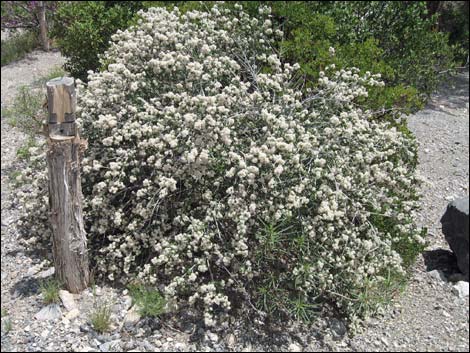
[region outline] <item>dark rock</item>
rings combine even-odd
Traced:
[[[449,204],[445,213],[441,219],[442,230],[451,249],[457,257],[457,262],[459,268],[468,280],[469,276],[469,197],[465,197],[453,201]]]
[[[329,321],[329,326],[331,331],[333,335],[333,339],[336,340],[340,340],[346,335],[347,331],[347,329],[343,321],[334,318]]]

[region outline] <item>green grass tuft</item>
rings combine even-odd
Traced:
[[[162,295],[157,290],[148,288],[141,284],[133,284],[129,286],[130,297],[131,295],[133,302],[137,306],[139,310],[139,314],[145,317],[156,317],[164,313],[164,309],[166,302]]]
[[[61,285],[59,281],[55,279],[48,279],[50,280],[43,281],[41,284],[40,288],[44,303],[47,304],[57,303],[60,301],[59,292]]]
[[[105,303],[96,306],[91,314],[90,322],[95,331],[102,333],[108,331],[111,325],[111,305]]]

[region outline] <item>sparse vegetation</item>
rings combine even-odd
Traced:
[[[61,287],[61,283],[57,280],[55,279],[50,279],[43,281],[40,286],[40,289],[43,300],[45,304],[59,303],[60,299],[59,295],[59,291]]]
[[[90,322],[94,330],[101,333],[108,331],[111,325],[111,305],[108,303],[101,303],[99,304],[95,303],[92,313],[91,312]]]
[[[158,291],[153,288],[149,288],[141,284],[133,284],[129,286],[130,297],[131,296],[134,304],[137,305],[140,315],[150,317],[156,317],[164,313],[165,304],[166,304],[164,297]]]
[[[9,108],[5,109],[2,113],[6,118],[9,124],[20,129],[24,132],[31,136],[38,134],[42,128],[42,120],[44,119],[45,115],[43,108],[43,104],[45,103],[45,95],[44,90],[34,88],[26,85],[18,88],[18,92]]]
[[[30,52],[38,46],[38,38],[36,33],[29,31],[24,32],[15,34],[6,40],[1,40],[1,66],[7,65],[12,62],[23,58],[26,54]]]

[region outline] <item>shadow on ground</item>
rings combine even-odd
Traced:
[[[438,270],[442,271],[447,278],[460,274],[461,274],[457,264],[457,260],[454,253],[449,250],[441,249],[434,250],[426,251],[423,254],[424,261],[426,266],[426,271]]]
[[[430,100],[426,107],[426,110],[440,111],[449,114],[449,109],[464,109],[468,107],[469,88],[468,81],[469,71],[467,70],[454,75],[440,86],[438,93],[434,95],[432,100]]]
[[[37,294],[39,290],[40,284],[37,278],[31,277],[27,277],[22,279],[13,285],[13,286],[10,290],[10,292],[13,298],[24,297],[29,297],[29,296]]]

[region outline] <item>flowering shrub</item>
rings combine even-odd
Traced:
[[[208,12],[192,11],[182,15],[176,7],[172,12],[155,7],[144,13],[137,26],[113,36],[114,43],[103,58],[108,70],[98,73],[90,72],[88,86],[79,85],[79,123],[89,145],[83,164],[84,205],[90,247],[99,275],[124,283],[136,278],[159,287],[173,307],[193,306],[203,313],[206,325],[213,325],[227,313],[242,306],[263,313],[308,318],[317,302],[332,302],[351,318],[367,313],[375,304],[363,301],[375,289],[383,287],[392,274],[403,274],[404,268],[400,254],[403,249],[415,255],[422,241],[412,222],[410,213],[416,206],[414,164],[416,154],[414,141],[360,108],[355,102],[368,94],[367,87],[383,85],[380,76],[354,69],[337,71],[331,66],[319,75],[319,88],[303,94],[298,88],[297,65],[282,64],[271,45],[282,32],[272,29],[269,8],[261,7],[262,22],[247,15],[239,7],[234,13],[214,7]],[[38,225],[45,213],[45,167],[41,177],[29,170],[22,177],[34,177],[34,200],[43,206],[26,204],[28,213],[21,222],[30,235],[42,234],[47,241],[50,233]]]

